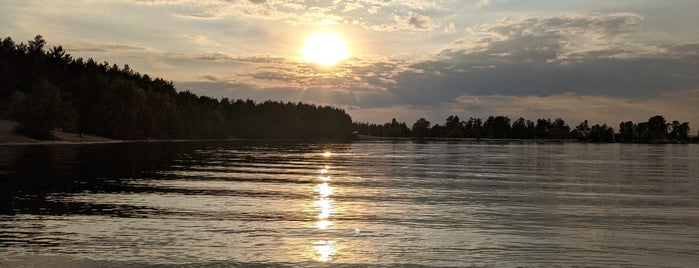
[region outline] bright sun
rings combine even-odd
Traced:
[[[349,56],[349,50],[344,40],[339,35],[331,33],[320,33],[314,35],[307,39],[302,51],[306,62],[316,63],[325,66],[330,66],[335,64],[340,61],[347,59]]]

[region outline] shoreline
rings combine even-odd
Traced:
[[[134,140],[112,139],[93,135],[83,134],[82,137],[78,134],[57,130],[52,131],[56,140],[40,140],[18,134],[14,132],[14,128],[17,123],[10,120],[0,120],[0,146],[20,146],[43,145],[79,145],[102,144],[127,143],[139,143],[162,142],[194,142],[217,141],[229,141],[242,140],[240,139],[138,139]]]
[[[8,120],[0,120],[0,146],[20,146],[43,145],[80,145],[103,144],[130,143],[182,142],[210,142],[241,141],[309,141],[307,140],[281,139],[241,139],[237,138],[219,139],[137,139],[133,140],[115,139],[92,135],[83,134],[81,138],[80,134],[54,130],[55,140],[40,140],[21,135],[14,132],[14,128],[16,122]],[[362,135],[357,135],[354,139],[342,140],[346,142],[351,141],[369,142],[376,141],[415,142],[454,142],[515,143],[563,144],[566,143],[581,143],[598,144],[593,142],[582,141],[575,139],[505,139],[483,138],[479,139],[475,138],[451,138],[429,137],[422,138],[406,137],[386,137]],[[625,143],[621,142],[601,143],[599,144],[698,144],[694,137],[691,141],[684,143],[664,142],[666,143]],[[329,141],[326,139],[320,139],[314,141]],[[336,141],[336,139],[329,139]]]

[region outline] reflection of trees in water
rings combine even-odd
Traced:
[[[125,179],[151,177],[157,169],[173,161],[179,152],[188,152],[195,144],[155,143],[120,143],[116,144],[19,146],[6,146],[1,152],[2,165],[0,171],[0,214],[28,213],[33,214],[59,214],[74,213],[97,214],[110,209],[101,205],[82,203],[69,203],[47,200],[47,196],[53,194],[67,194],[85,191],[96,192],[112,192],[123,191],[129,188],[121,182]],[[131,207],[110,208],[114,211],[130,211]]]

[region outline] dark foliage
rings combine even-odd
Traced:
[[[613,128],[605,124],[601,125],[597,124],[591,127],[586,119],[572,130],[566,122],[560,118],[554,120],[548,119],[538,119],[534,122],[520,117],[510,124],[510,119],[505,116],[490,116],[484,121],[478,118],[471,117],[466,121],[461,121],[457,115],[450,115],[443,125],[436,124],[430,128],[430,122],[421,117],[413,124],[412,131],[408,130],[405,123],[398,123],[395,118],[389,123],[384,124],[354,123],[354,130],[361,135],[366,135],[387,137],[446,138],[486,138],[503,139],[507,138],[514,139],[547,139],[551,140],[570,139],[577,139],[583,141],[603,143],[616,142],[655,143],[682,142],[688,142],[690,128],[687,122],[681,123],[677,121],[667,124],[662,116],[651,117],[648,121],[636,125],[630,121],[620,123],[620,133],[615,133]]]
[[[366,135],[384,137],[412,137],[411,132],[404,121],[399,123],[394,117],[390,123],[386,123],[382,125],[366,123],[359,123],[357,122],[353,123],[354,130],[361,135]]]
[[[667,123],[664,117],[660,115],[657,115],[650,118],[647,122],[643,122],[636,124],[630,121],[620,123],[620,132],[616,135],[617,141],[631,143],[635,142],[646,143],[667,143],[671,142],[680,143],[684,143],[690,141],[689,133],[690,129],[688,122],[681,123],[675,119],[672,123]]]
[[[12,109],[0,108],[0,115],[8,114],[20,123],[18,130],[36,137],[49,138],[51,129],[57,128],[121,139],[166,138],[344,138],[351,136],[352,120],[344,110],[331,107],[299,103],[267,101],[259,104],[251,100],[220,100],[204,96],[199,96],[187,91],[176,91],[173,83],[136,72],[126,65],[122,68],[105,62],[98,63],[92,59],[74,58],[63,50],[60,46],[45,50],[46,41],[39,35],[26,43],[16,44],[9,36],[0,42],[0,103],[11,103]],[[402,131],[391,135],[403,135]]]

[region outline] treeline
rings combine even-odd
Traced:
[[[451,114],[443,125],[437,124],[433,125],[426,119],[420,118],[410,127],[404,122],[398,122],[395,118],[390,122],[383,124],[374,124],[357,122],[353,123],[355,132],[360,135],[387,137],[442,138],[509,139],[575,139],[592,142],[656,143],[685,142],[690,141],[689,134],[690,129],[688,122],[681,123],[677,120],[668,123],[662,115],[652,116],[648,121],[635,124],[630,121],[620,123],[619,132],[615,132],[613,128],[605,124],[601,125],[597,124],[590,126],[587,120],[572,128],[562,119],[539,119],[535,121],[519,118],[513,122],[507,116],[491,116],[484,120],[472,117],[465,121],[460,120],[458,116]]]
[[[187,91],[177,92],[172,82],[136,72],[127,65],[123,67],[106,62],[98,63],[92,59],[74,58],[60,46],[45,50],[46,41],[39,35],[26,43],[15,43],[9,36],[0,43],[0,118],[9,117],[19,123],[17,131],[29,136],[40,138],[51,138],[51,130],[57,128],[65,130],[120,139],[225,138],[346,138],[352,135],[352,118],[343,110],[331,107],[300,103],[267,101],[262,103],[246,100],[217,99],[204,96],[199,96]]]

